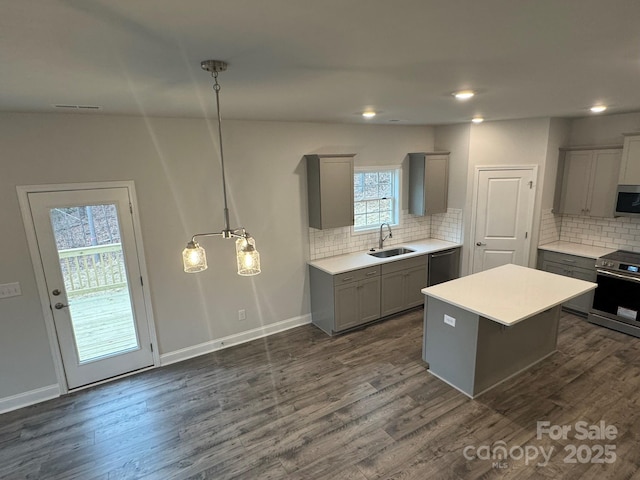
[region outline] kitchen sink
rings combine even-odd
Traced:
[[[379,258],[386,258],[394,256],[401,255],[414,252],[414,250],[406,248],[400,247],[397,248],[375,252],[367,253],[370,255]]]

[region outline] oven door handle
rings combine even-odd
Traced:
[[[622,280],[631,281],[638,283],[640,283],[640,278],[633,277],[603,270],[599,269],[597,269],[597,274],[600,275],[617,278]]]

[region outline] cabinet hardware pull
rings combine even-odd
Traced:
[[[378,274],[377,273],[377,271],[373,271],[375,272],[370,272],[366,274],[366,276],[370,276]]]
[[[343,278],[342,281],[344,282],[349,281],[353,279],[353,277],[345,277],[347,278]]]
[[[567,258],[563,258],[562,261],[566,263],[576,263],[576,260],[569,259]]]

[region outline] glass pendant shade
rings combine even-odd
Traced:
[[[208,268],[205,251],[197,242],[189,242],[182,253],[183,259],[184,271],[188,273],[195,273],[203,271]]]
[[[258,252],[255,248],[255,240],[251,237],[243,237],[236,240],[236,249],[238,274],[242,276],[250,276],[259,274],[261,272],[260,265],[260,257]]]

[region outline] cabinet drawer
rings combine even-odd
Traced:
[[[553,262],[543,261],[542,270],[560,275],[571,277],[587,281],[595,282],[597,278],[597,274],[595,268],[591,269],[581,268]]]
[[[547,251],[543,251],[543,261],[558,263],[568,266],[583,268],[593,270],[595,271],[595,259],[591,258],[577,256],[555,252]]]
[[[394,273],[400,271],[410,269],[415,267],[424,266],[426,270],[428,255],[422,255],[421,256],[413,257],[401,260],[391,262],[381,265],[381,273],[382,275],[390,273]]]
[[[380,267],[378,266],[373,267],[355,270],[338,274],[334,276],[334,286],[338,286],[352,282],[362,280],[380,275]]]

